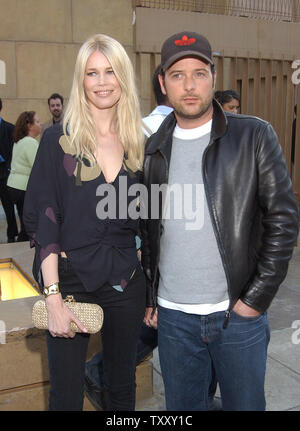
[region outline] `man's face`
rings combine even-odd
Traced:
[[[162,91],[168,98],[171,106],[173,107],[179,126],[186,128],[196,127],[207,121],[208,117],[212,115],[212,101],[214,92],[215,74],[212,76],[210,65],[205,63],[198,58],[190,57],[186,57],[174,63],[170,68],[166,70],[164,78],[159,76]]]
[[[54,99],[50,99],[49,104],[49,109],[54,119],[60,119],[63,110],[63,106],[60,99],[58,98]]]

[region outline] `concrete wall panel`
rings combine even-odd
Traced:
[[[48,98],[51,93],[56,92],[61,93],[64,97],[68,97],[71,87],[75,62],[79,47],[78,45],[68,44],[55,44],[33,43],[16,43],[17,82],[17,92],[19,98]]]
[[[5,62],[5,66],[6,84],[0,86],[0,92],[1,98],[7,97],[11,97],[13,98],[17,96],[16,91],[16,73],[15,50],[15,42],[0,42],[0,59]]]
[[[71,10],[72,0],[0,0],[1,19],[0,32],[0,40],[48,41],[57,42],[72,42],[72,33]]]
[[[47,121],[51,117],[48,109],[47,98],[43,99],[2,99],[3,104],[3,108],[1,112],[1,116],[6,120],[14,124],[18,117],[21,112],[26,111],[32,110],[37,112],[39,119],[43,122]]]
[[[29,329],[27,330],[15,331],[8,336],[7,343],[0,345],[0,351],[2,360],[1,369],[1,374],[0,391],[12,388],[19,387],[34,383],[41,382],[48,380],[48,368],[45,337],[44,332],[40,331],[39,333],[34,329]],[[27,370],[23,374],[20,370]]]
[[[74,42],[83,42],[90,36],[97,33],[103,33],[115,38],[124,45],[132,45],[132,0],[110,0],[109,2],[106,0],[73,0],[72,4],[73,14],[73,38]]]

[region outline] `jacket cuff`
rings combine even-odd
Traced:
[[[278,289],[274,290],[274,289],[270,292],[263,291],[262,289],[258,289],[255,287],[251,287],[244,296],[240,297],[241,300],[247,305],[252,308],[261,313],[264,313],[269,307]]]
[[[146,307],[155,307],[155,303],[153,297],[152,285],[151,281],[147,278],[146,279]]]

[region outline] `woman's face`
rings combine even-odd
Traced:
[[[91,109],[103,110],[104,109],[115,109],[121,95],[121,88],[117,80],[111,65],[103,53],[97,50],[92,53],[88,59],[85,71],[84,84],[84,88],[87,99]]]
[[[224,103],[222,107],[223,109],[223,110],[237,114],[239,112],[240,104],[238,100],[233,98],[232,98],[230,102]]]
[[[31,136],[36,137],[41,133],[41,123],[37,115],[38,114],[35,114],[33,119],[33,123],[31,125],[29,122],[28,127],[28,132],[29,132]]]

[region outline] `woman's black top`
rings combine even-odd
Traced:
[[[135,197],[127,195],[130,186],[139,182],[139,172],[133,173],[126,166],[125,157],[122,167],[113,183],[107,184],[97,162],[94,167],[85,159],[76,158],[68,143],[61,126],[55,126],[45,131],[41,140],[26,192],[23,217],[27,232],[31,240],[31,246],[35,246],[35,256],[32,273],[42,289],[43,283],[40,269],[42,261],[51,253],[65,252],[74,270],[87,291],[94,291],[107,282],[121,292],[125,288],[138,263],[135,238],[138,233],[138,219],[130,218],[128,214],[128,206],[134,204]],[[126,208],[124,213],[124,203]]]

